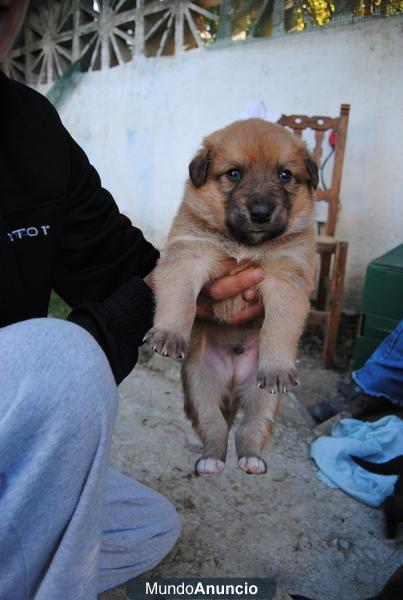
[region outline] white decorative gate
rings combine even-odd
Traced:
[[[14,47],[3,62],[2,68],[10,77],[32,84],[49,83],[57,79],[81,58],[85,58],[84,70],[97,70],[125,63],[140,55],[149,56],[171,55],[194,48],[218,42],[241,41],[247,38],[265,37],[319,27],[346,24],[372,17],[396,16],[403,13],[402,0],[39,0],[31,0],[31,7],[22,31]]]

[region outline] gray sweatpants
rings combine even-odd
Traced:
[[[92,336],[75,324],[55,319],[33,319],[0,329],[0,600],[93,600],[99,592],[115,586],[152,568],[169,552],[179,535],[179,523],[175,509],[164,497],[141,484],[108,469],[111,439],[117,410],[117,390],[110,367],[102,350]]]

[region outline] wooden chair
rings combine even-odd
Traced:
[[[318,218],[317,251],[319,259],[319,264],[317,286],[315,295],[312,300],[312,308],[308,318],[308,324],[321,325],[324,333],[323,363],[326,368],[333,367],[338,328],[340,319],[348,248],[348,242],[337,240],[335,236],[337,214],[340,203],[339,198],[350,105],[342,103],[339,117],[335,118],[325,116],[283,115],[278,122],[282,125],[292,130],[297,135],[301,136],[305,130],[313,130],[315,142],[313,153],[319,167],[321,163],[323,151],[322,145],[327,132],[335,131],[334,157],[330,187],[326,189],[319,186],[316,192],[316,198],[321,208],[326,208]]]

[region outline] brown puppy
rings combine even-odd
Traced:
[[[297,346],[309,308],[309,288],[313,279],[314,263],[313,190],[318,184],[317,167],[303,142],[280,126],[258,119],[237,122],[208,136],[189,166],[190,179],[186,184],[184,197],[169,234],[167,248],[155,270],[156,311],[154,325],[145,338],[159,354],[185,358],[182,371],[185,399],[185,411],[203,442],[203,454],[196,464],[196,472],[200,474],[218,473],[224,469],[229,429],[240,405],[244,410],[244,416],[236,435],[236,445],[240,469],[249,473],[264,473],[267,468],[259,453],[271,435],[281,395],[298,383],[295,365]],[[218,275],[220,264],[229,257],[259,265],[266,275],[258,290],[265,307],[265,318],[240,326],[228,326],[226,321],[246,305],[241,296],[217,303],[214,307],[216,322],[195,320],[196,300],[203,285]]]

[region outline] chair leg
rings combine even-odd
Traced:
[[[325,368],[331,368],[334,363],[334,358],[339,324],[342,306],[342,302],[348,247],[348,242],[337,242],[336,247],[331,278],[329,294],[329,302],[327,322],[325,328],[323,356],[323,364]]]
[[[331,263],[332,253],[322,254],[319,274],[318,289],[315,306],[316,309],[323,311],[327,309],[326,305],[328,294],[329,279],[329,275]]]

